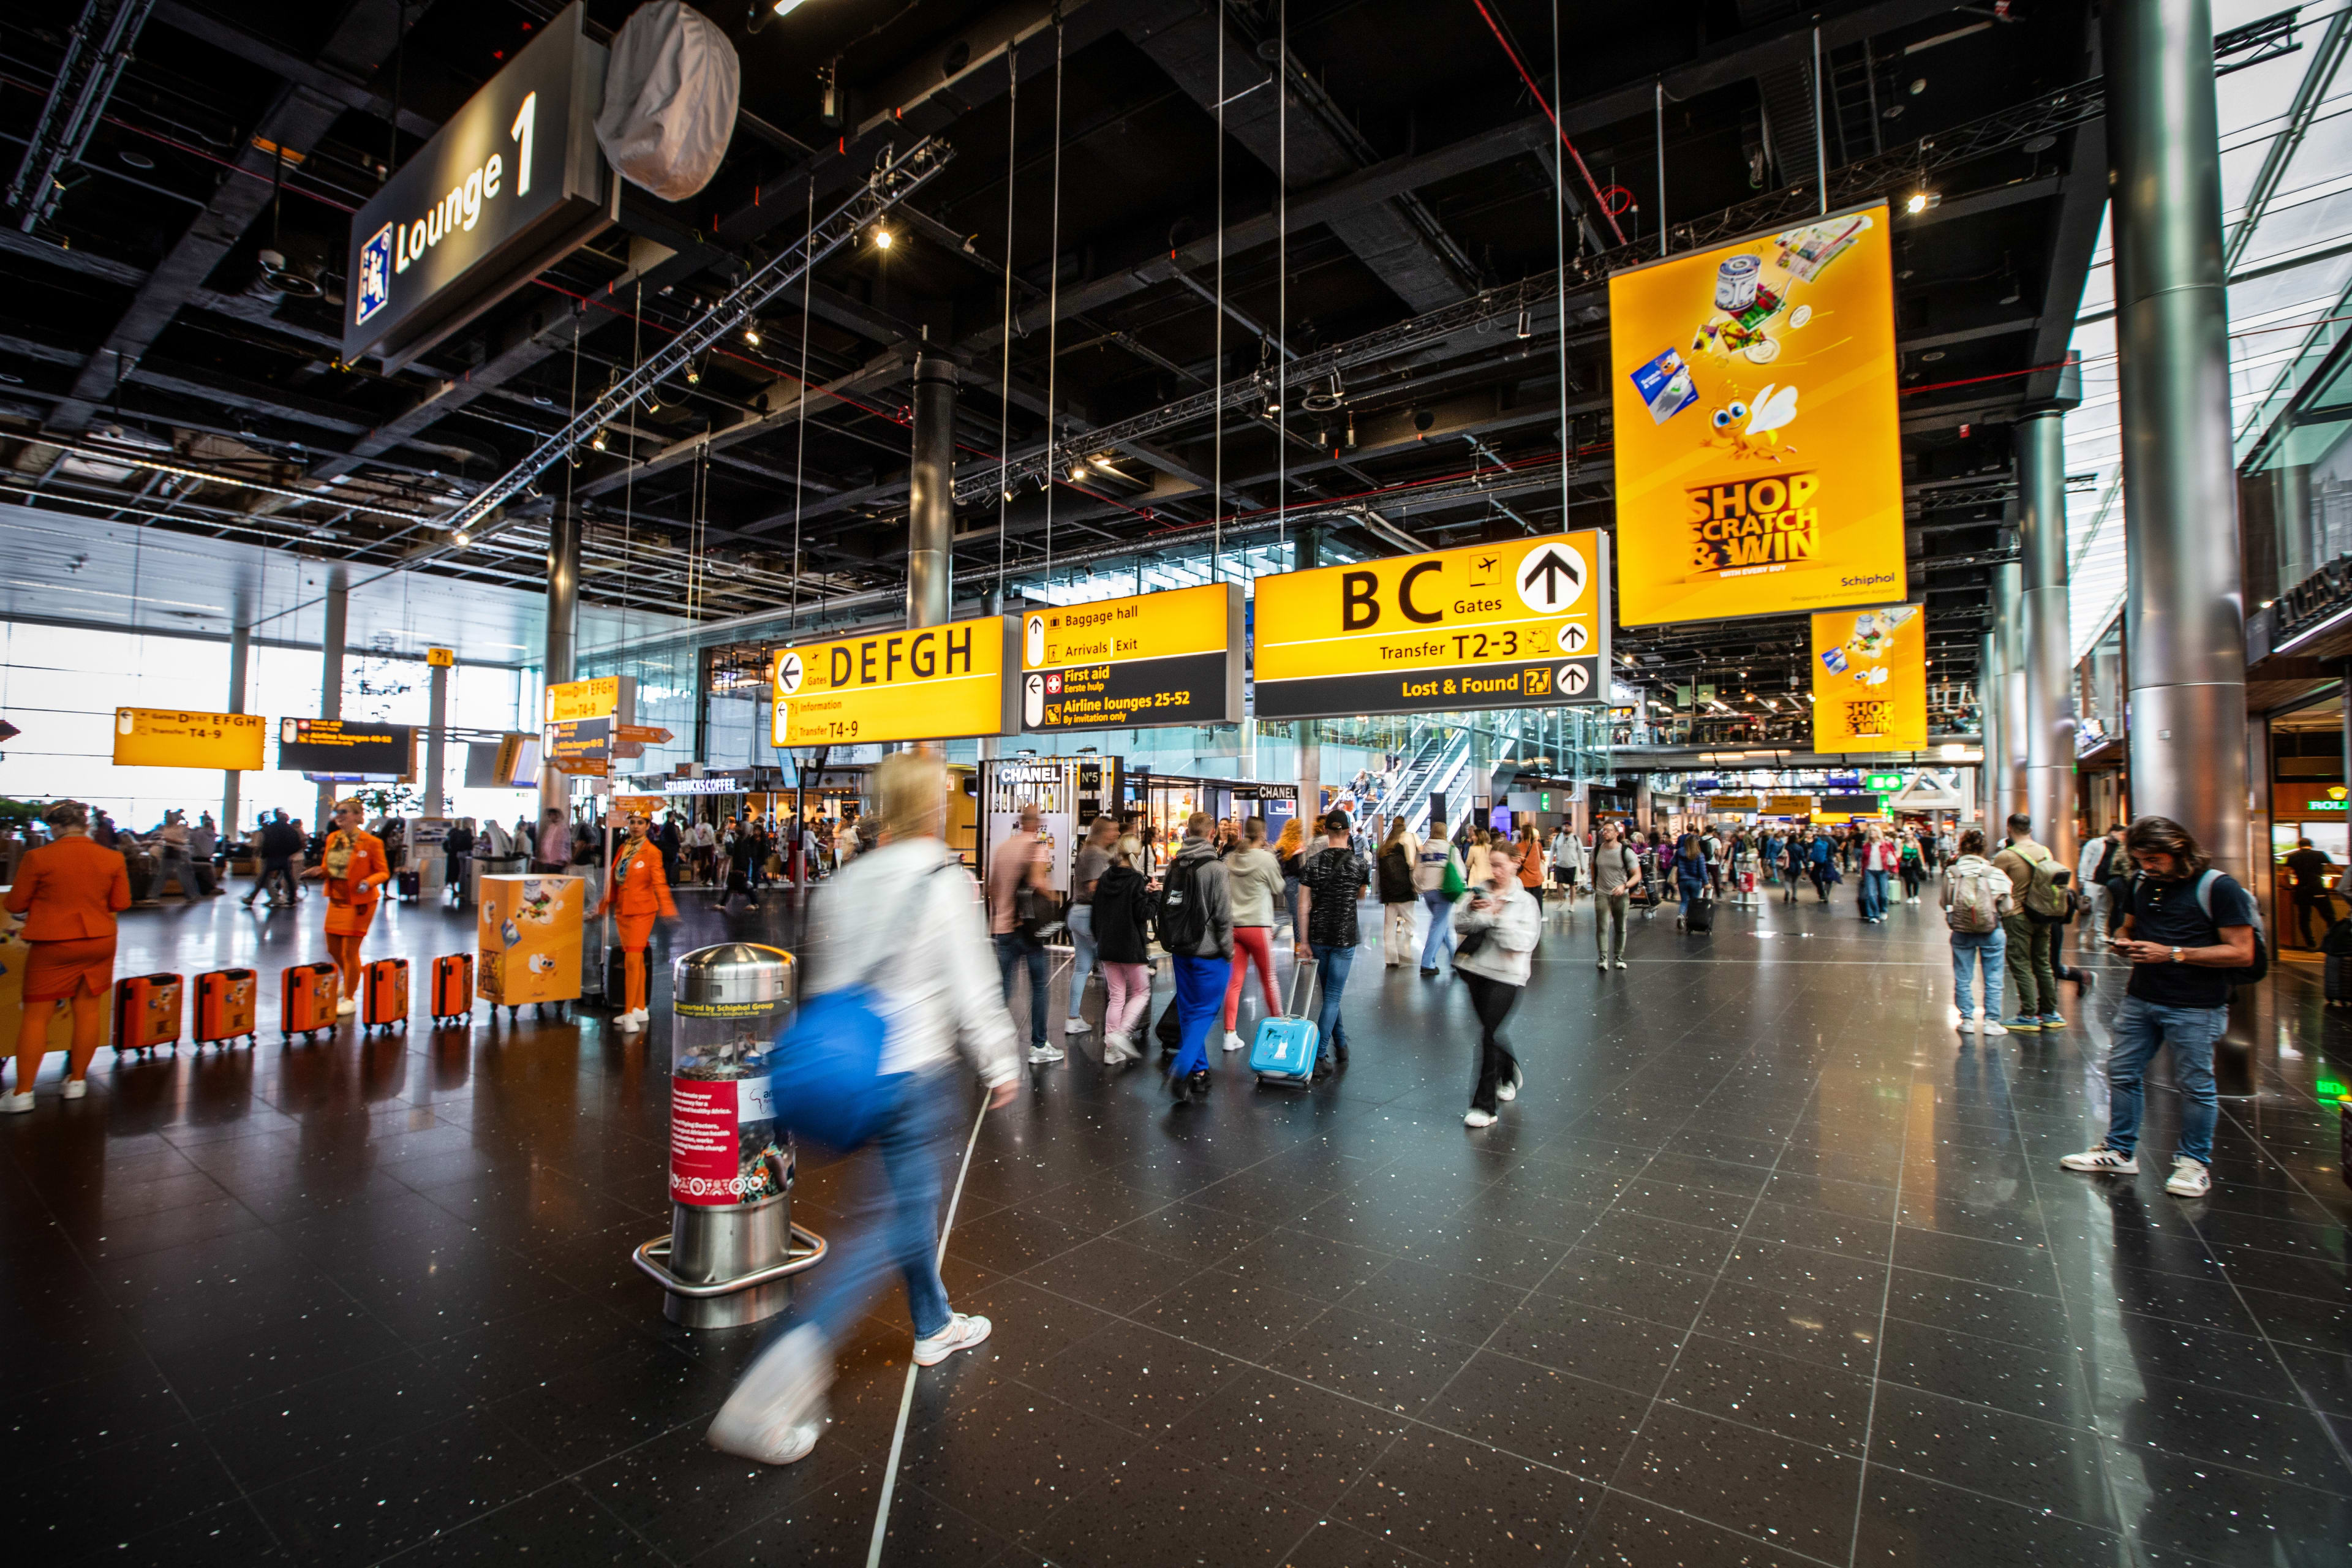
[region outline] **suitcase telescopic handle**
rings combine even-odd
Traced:
[[[1291,987],[1291,1006],[1288,1013],[1291,1017],[1303,1019],[1305,1016],[1297,995],[1299,981],[1303,978],[1307,979],[1307,996],[1311,999],[1314,990],[1314,979],[1319,969],[1319,963],[1312,960],[1302,961],[1296,958],[1296,943],[1294,949],[1294,975]]]

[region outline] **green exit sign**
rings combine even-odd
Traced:
[[[1892,773],[1869,773],[1864,776],[1864,788],[1865,792],[1884,795],[1896,793],[1903,789],[1906,784],[1902,774]]]

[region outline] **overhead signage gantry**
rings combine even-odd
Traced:
[[[1024,731],[1236,722],[1243,718],[1243,590],[1239,582],[1229,582],[1035,610],[1022,616],[1021,726]]]
[[[1611,627],[1609,539],[1600,531],[1582,531],[1303,571],[1257,579],[1255,637],[1255,716],[1266,720],[1607,703]]]
[[[939,626],[787,647],[772,656],[772,744],[782,747],[968,738],[1019,732],[1016,619],[1006,616],[986,616]]]

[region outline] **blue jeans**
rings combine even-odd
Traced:
[[[1316,950],[1318,985],[1322,994],[1317,1020],[1319,1038],[1319,1061],[1330,1061],[1335,1051],[1347,1049],[1339,1003],[1358,949],[1350,948],[1323,948]]]
[[[905,1279],[912,1324],[918,1338],[942,1332],[952,1315],[937,1262],[942,1166],[939,1152],[954,1111],[964,1103],[961,1074],[950,1068],[918,1074],[899,1074],[877,1080],[875,1092],[891,1094],[892,1102],[873,1142],[884,1180],[862,1183],[838,1226],[828,1226],[828,1257],[804,1277],[806,1285],[761,1341],[762,1353],[800,1323],[814,1323],[830,1344],[839,1344],[849,1335],[894,1267]]]
[[[1860,915],[1866,920],[1883,917],[1887,908],[1888,875],[1884,869],[1867,869],[1862,872],[1860,892]]]
[[[1999,926],[1988,932],[1953,931],[1950,936],[1954,975],[1955,1005],[1964,1016],[1974,1011],[1973,978],[1980,962],[1984,994],[1984,1017],[2000,1021],[2002,1003],[2006,932]]]
[[[1180,1079],[1208,1067],[1206,1043],[1212,1024],[1222,1016],[1223,996],[1231,969],[1230,959],[1200,956],[1174,955],[1173,965],[1181,1045],[1171,1070]]]
[[[1081,1005],[1087,982],[1097,962],[1097,950],[1091,933],[1091,905],[1076,904],[1072,906],[1067,918],[1067,925],[1071,933],[1075,952],[1068,993],[1068,1017],[1075,1020],[1081,1017]]]
[[[2116,1017],[2106,1070],[2111,1092],[2110,1122],[2105,1143],[2116,1152],[2128,1155],[2136,1149],[2143,1107],[2145,1068],[2163,1044],[2171,1046],[2174,1076],[2182,1099],[2177,1153],[2210,1166],[2218,1108],[2213,1066],[2215,1044],[2227,1026],[2228,1007],[2197,1008],[2162,1005],[2127,995]]]
[[[1451,904],[1441,891],[1433,889],[1423,893],[1422,899],[1429,913],[1429,923],[1420,960],[1420,967],[1425,970],[1438,968],[1440,953],[1451,954],[1454,949],[1454,939],[1451,923]]]
[[[1046,961],[1043,945],[1016,931],[994,935],[1003,1001],[1010,1006],[1015,983],[1014,973],[1016,965],[1025,962],[1028,973],[1030,994],[1030,1041],[1033,1048],[1045,1044],[1045,1026],[1049,993]]]

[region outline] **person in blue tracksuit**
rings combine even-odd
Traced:
[[[1225,868],[1215,848],[1213,818],[1206,812],[1192,813],[1181,847],[1163,873],[1155,924],[1163,946],[1172,954],[1181,1044],[1171,1070],[1171,1090],[1178,1104],[1206,1097],[1211,1081],[1207,1058],[1207,1037],[1213,1020],[1220,1016],[1234,949],[1232,912]]]

